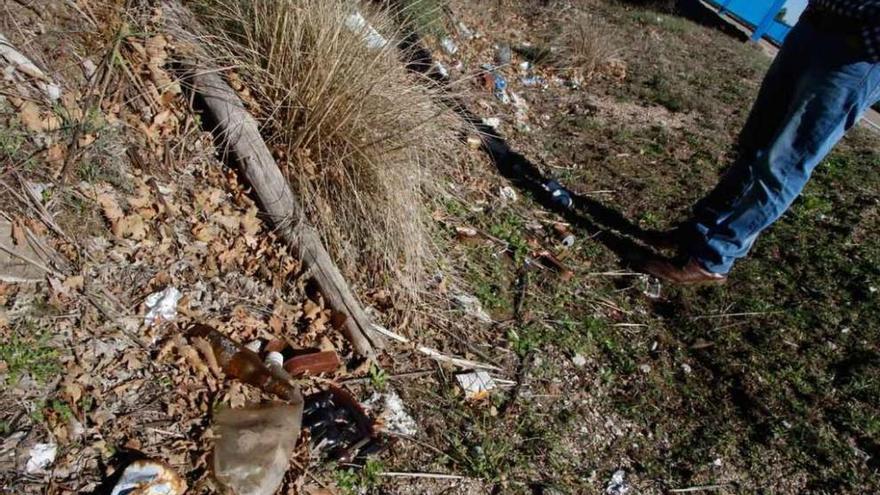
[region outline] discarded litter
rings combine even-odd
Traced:
[[[551,269],[558,273],[563,281],[568,281],[574,276],[574,272],[567,267],[555,256],[550,252],[546,250],[542,250],[533,253],[533,256],[541,265]]]
[[[495,61],[497,65],[501,66],[505,66],[511,63],[512,57],[512,50],[509,44],[503,43],[497,47],[495,55]]]
[[[170,286],[165,289],[154,293],[148,296],[145,301],[145,305],[148,310],[144,318],[144,322],[147,326],[151,326],[156,320],[160,318],[164,321],[172,321],[176,318],[177,312],[177,305],[182,296],[179,290],[172,286]]]
[[[465,312],[483,322],[490,323],[494,320],[485,311],[482,307],[481,302],[476,297],[463,294],[453,295],[453,299],[457,306]]]
[[[475,371],[456,375],[457,381],[468,399],[479,400],[488,397],[490,391],[496,388],[496,383],[487,371]]]
[[[510,96],[507,91],[507,82],[505,78],[501,75],[493,72],[494,90],[494,94],[496,98],[504,104],[509,104],[511,100]]]
[[[187,489],[186,483],[174,470],[164,463],[149,459],[135,461],[125,468],[110,495],[182,495]]]
[[[386,393],[376,393],[368,400],[363,404],[371,410],[378,410],[379,414],[374,414],[379,420],[381,425],[381,429],[390,433],[413,436],[418,433],[418,427],[415,421],[406,411],[403,402],[399,396],[395,391],[392,390]]]
[[[445,79],[449,77],[449,71],[445,65],[438,61],[435,61],[433,67],[434,72],[440,76]]]
[[[216,414],[215,430],[218,436],[215,444],[213,468],[213,473],[217,480],[236,495],[271,495],[278,489],[288,468],[289,459],[300,433],[303,410],[303,404],[274,404],[236,409],[223,409]]]
[[[642,280],[644,287],[642,291],[645,296],[652,299],[657,299],[661,297],[662,286],[662,282],[658,279],[654,277],[647,275],[642,276]]]
[[[572,362],[575,366],[580,367],[582,367],[586,365],[586,359],[583,355],[579,354],[575,354],[572,358]]]
[[[458,21],[456,26],[461,37],[466,40],[470,40],[476,37],[476,34],[470,29],[462,21]]]
[[[549,180],[543,184],[543,189],[549,193],[552,201],[559,206],[567,209],[573,207],[573,200],[568,190],[563,187],[560,183],[554,180]]]
[[[501,126],[501,122],[500,118],[496,117],[490,117],[488,118],[483,118],[482,121],[483,124],[490,127],[494,129],[496,129]]]
[[[309,431],[313,450],[322,453],[328,458],[346,462],[350,462],[377,452],[385,447],[385,440],[376,434],[372,420],[366,414],[364,410],[350,394],[339,388],[330,386],[328,390],[314,394],[306,398],[303,416],[303,427]]]
[[[267,367],[259,355],[225,336],[207,325],[199,324],[193,324],[187,331],[192,338],[203,338],[208,341],[217,363],[223,370],[226,375],[259,388],[267,393],[271,393],[294,404],[303,402],[298,386],[291,385],[291,377],[278,366]]]
[[[630,485],[626,482],[625,477],[626,473],[622,470],[616,470],[613,474],[611,479],[607,485],[605,491],[606,495],[626,495],[630,490]]]
[[[296,376],[305,374],[310,375],[314,375],[322,373],[329,373],[338,369],[341,363],[337,354],[333,351],[324,351],[296,356],[284,362],[284,369],[292,376]]]
[[[347,28],[356,33],[362,34],[367,47],[371,49],[378,49],[387,45],[387,40],[374,28],[370,25],[360,12],[354,12],[347,17],[345,23]]]
[[[499,189],[499,194],[502,199],[506,202],[515,202],[518,200],[518,196],[516,192],[512,187],[508,186],[504,186]]]
[[[529,107],[524,98],[513,92],[509,92],[510,99],[515,108],[515,120],[516,120],[518,129],[523,132],[528,132],[530,129],[528,123],[527,124]]]
[[[576,237],[572,234],[568,235],[562,239],[561,243],[563,247],[567,248],[571,248],[575,244],[576,240]]]
[[[533,75],[525,76],[520,79],[521,84],[525,86],[539,86],[544,87],[548,84],[545,79],[539,76]]]
[[[29,450],[29,458],[26,464],[26,472],[30,474],[34,474],[42,472],[53,463],[56,457],[58,445],[51,443],[37,443]]]
[[[454,55],[459,50],[453,39],[447,36],[442,39],[440,43],[444,51],[449,55]]]

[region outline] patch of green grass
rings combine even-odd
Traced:
[[[349,495],[355,495],[359,493],[364,493],[373,490],[378,486],[381,479],[379,475],[385,470],[381,461],[372,459],[368,459],[362,469],[357,469],[352,467],[343,469],[337,467],[333,472],[333,477],[336,485],[342,493]]]
[[[694,29],[695,25],[690,21],[680,16],[663,14],[655,12],[642,10],[634,10],[631,15],[632,20],[644,25],[657,27],[671,33],[679,35]]]
[[[373,387],[378,390],[384,390],[387,384],[388,380],[388,374],[374,363],[369,367],[369,376],[370,382]]]
[[[444,9],[447,3],[443,0],[401,0],[398,4],[400,15],[404,20],[404,23],[416,32],[423,36],[432,36],[438,38],[443,37],[446,33],[444,18]]]
[[[0,360],[4,361],[9,369],[6,378],[6,384],[15,384],[23,375],[28,375],[38,383],[44,383],[60,371],[59,351],[49,344],[51,333],[47,330],[38,328],[34,323],[26,322],[13,328],[8,340],[0,343]]]

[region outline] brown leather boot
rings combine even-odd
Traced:
[[[704,268],[695,260],[691,258],[682,266],[673,263],[664,259],[657,258],[647,261],[643,266],[643,270],[649,274],[662,280],[673,283],[683,285],[718,284],[724,284],[727,280],[727,276],[723,274],[715,273],[709,271]]]

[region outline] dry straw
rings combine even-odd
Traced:
[[[255,98],[264,136],[277,155],[293,188],[301,195],[310,220],[321,232],[327,245],[346,275],[370,286],[390,288],[408,302],[416,300],[426,274],[435,270],[436,250],[432,247],[427,207],[442,176],[456,156],[458,122],[440,102],[440,89],[406,70],[394,40],[400,36],[388,12],[363,11],[363,5],[337,0],[203,0],[200,17],[209,27],[218,53],[228,57]]]

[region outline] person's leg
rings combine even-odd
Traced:
[[[759,150],[767,147],[780,128],[784,125],[786,117],[793,102],[797,80],[807,67],[812,34],[812,28],[804,24],[798,24],[792,29],[763,79],[760,90],[738,139],[737,146],[737,157],[724,173],[716,186],[693,206],[691,220],[686,228],[693,229],[695,223],[708,224],[717,216],[717,212],[728,208],[733,201],[743,194],[743,190],[751,177],[751,166],[756,161]]]
[[[692,247],[691,255],[706,269],[715,273],[727,273],[736,260],[746,255],[760,232],[780,217],[802,191],[815,167],[870,105],[880,99],[880,65],[864,62],[846,62],[851,51],[839,37],[817,33],[812,42],[815,46],[808,53],[810,63],[795,85],[792,102],[782,127],[767,146],[757,151],[749,178],[745,183],[740,194],[728,207],[712,212],[707,221],[697,223],[703,241]]]

